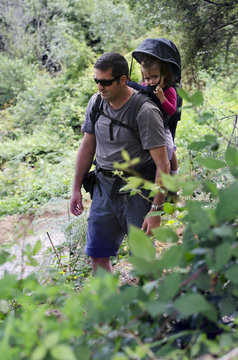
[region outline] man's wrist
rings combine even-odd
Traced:
[[[152,203],[151,208],[152,210],[159,211],[163,210],[163,205],[164,204],[158,205],[154,203]]]

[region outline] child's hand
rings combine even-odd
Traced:
[[[154,93],[160,101],[162,103],[167,99],[165,98],[163,90],[161,86],[159,85],[158,84],[154,92]]]

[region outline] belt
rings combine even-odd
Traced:
[[[102,168],[100,168],[99,167],[98,172],[101,172],[104,176],[109,177],[115,177],[115,175],[111,170],[107,170]]]

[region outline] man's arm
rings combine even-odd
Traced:
[[[91,134],[85,133],[82,141],[79,148],[77,156],[75,173],[73,186],[71,199],[70,204],[70,209],[72,213],[76,216],[80,215],[84,209],[82,202],[82,198],[81,189],[83,180],[85,176],[89,170],[92,164],[95,152],[96,146],[96,142],[95,135]]]
[[[161,180],[161,175],[160,177],[161,172],[168,173],[169,173],[170,169],[170,166],[166,148],[164,145],[163,147],[151,149],[149,150],[152,157],[155,163],[156,167],[156,171],[155,182],[161,186],[162,185]],[[146,234],[151,235],[152,235],[151,229],[160,226],[161,217],[159,216],[152,216],[150,217],[146,217],[142,225],[142,230],[146,231]],[[159,192],[154,196],[153,203],[159,206],[163,204],[164,198],[163,192]],[[151,211],[155,211],[153,210],[151,209]]]

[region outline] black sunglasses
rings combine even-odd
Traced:
[[[106,86],[111,86],[113,82],[121,77],[123,75],[121,75],[117,77],[109,80],[105,79],[100,79],[94,78],[95,83],[98,84],[98,83],[102,86],[108,87]]]

